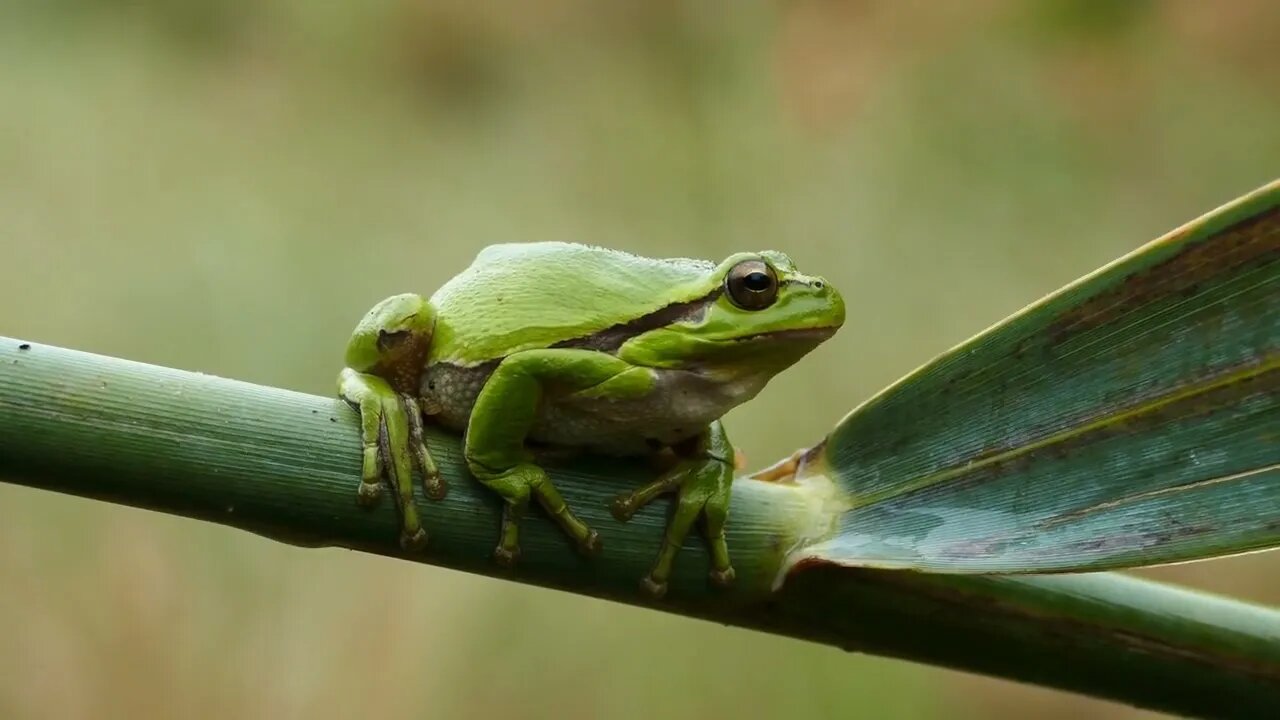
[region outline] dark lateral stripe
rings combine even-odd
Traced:
[[[719,298],[723,291],[722,286],[717,286],[713,291],[702,297],[691,301],[669,305],[641,317],[618,324],[592,334],[555,343],[552,348],[588,349],[605,352],[614,352],[629,339],[643,333],[676,323],[696,319],[702,316],[707,306]]]

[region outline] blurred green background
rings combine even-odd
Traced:
[[[570,238],[651,254],[720,258],[738,249],[781,248],[838,284],[852,308],[849,323],[837,337],[727,420],[754,467],[818,438],[848,409],[919,363],[1079,275],[1276,176],[1280,154],[1280,5],[1264,0],[1100,3],[994,0],[960,3],[783,2],[607,3],[567,0],[508,3],[278,0],[0,1],[0,334],[313,392],[331,394],[348,331],[374,301],[400,291],[431,292],[489,242]],[[476,577],[337,550],[299,550],[228,529],[0,484],[0,717],[525,718],[881,717],[1143,717],[1124,707]],[[1264,602],[1280,603],[1280,554],[1264,554],[1145,573]]]

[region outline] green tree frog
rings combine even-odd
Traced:
[[[734,451],[719,421],[726,412],[755,396],[774,377],[838,331],[846,313],[841,295],[820,277],[801,273],[788,256],[774,251],[737,253],[718,263],[688,259],[656,259],[568,242],[491,245],[429,298],[407,293],[382,300],[363,317],[351,336],[339,380],[339,395],[361,412],[363,456],[358,502],[369,507],[380,498],[384,470],[399,497],[402,546],[416,551],[427,539],[413,501],[413,469],[420,469],[428,499],[443,498],[446,486],[423,442],[423,421],[463,434],[465,459],[472,475],[506,501],[494,557],[499,564],[512,567],[520,556],[520,520],[535,500],[585,554],[596,554],[602,548],[599,534],[577,517],[538,462],[544,448],[630,457],[664,453],[673,462],[654,482],[617,498],[609,509],[622,522],[660,495],[675,493],[676,507],[643,588],[656,597],[664,594],[675,557],[693,523],[701,517],[710,552],[712,582],[726,586],[735,579],[724,532],[734,471]]]

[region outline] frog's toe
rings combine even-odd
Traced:
[[[367,508],[374,508],[379,502],[383,493],[383,488],[380,483],[362,482],[358,488],[357,497],[357,503],[360,507]]]
[[[375,435],[369,430],[363,430],[365,437],[361,465],[361,482],[358,489],[357,500],[358,505],[365,508],[371,508],[377,505],[383,493],[382,479],[385,463]],[[370,420],[380,424],[381,417],[368,408],[361,406],[362,424],[368,425]],[[366,417],[364,413],[371,413],[371,417]]]
[[[423,528],[419,528],[414,532],[401,532],[400,543],[402,549],[411,552],[417,552],[422,550],[428,545],[428,536],[426,532]]]
[[[612,516],[617,520],[621,522],[627,522],[632,519],[637,508],[633,500],[633,496],[628,494],[616,496],[610,503],[609,509]]]
[[[494,549],[493,557],[495,562],[501,567],[507,569],[514,568],[517,564],[521,555],[521,551],[519,546],[508,548],[500,545]]]
[[[426,497],[433,501],[439,501],[444,499],[447,495],[447,485],[444,479],[438,472],[430,474],[424,474],[424,492]]]
[[[590,529],[583,540],[579,544],[579,548],[582,553],[589,557],[594,557],[600,555],[602,548],[602,542],[598,533],[595,529]]]
[[[657,580],[651,575],[647,575],[642,579],[640,584],[642,590],[646,595],[655,600],[662,599],[666,594],[668,587],[668,582]]]
[[[720,588],[727,588],[732,586],[736,579],[736,573],[733,567],[730,566],[722,569],[714,569],[709,572],[710,579],[713,585]]]
[[[410,431],[410,448],[422,477],[422,483],[425,496],[430,500],[435,501],[443,500],[447,494],[447,486],[434,460],[426,446],[421,412],[419,404],[413,396],[405,395],[402,398],[406,410]]]

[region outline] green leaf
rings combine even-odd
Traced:
[[[841,513],[832,534],[794,553],[792,560],[949,573],[1068,572],[1166,564],[1280,546],[1280,181],[1276,181],[1183,227],[1057,292],[932,361],[873,398],[843,419],[801,474],[833,479]]]

